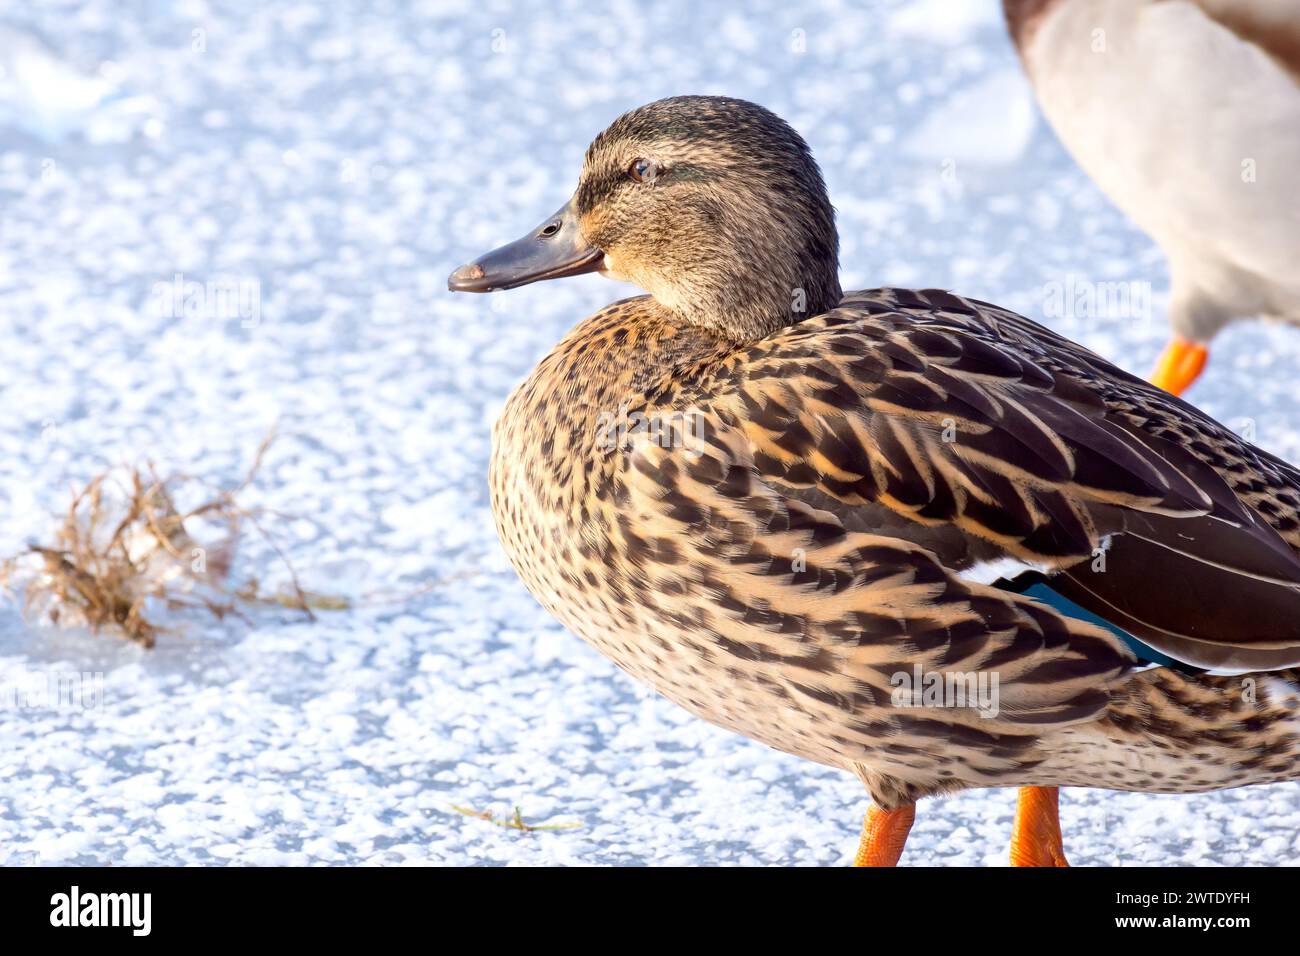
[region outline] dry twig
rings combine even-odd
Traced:
[[[577,822],[554,824],[527,824],[522,817],[521,809],[516,805],[511,816],[503,819],[497,817],[490,811],[481,811],[453,804],[452,809],[463,815],[486,821],[500,827],[528,832],[569,830],[578,828],[582,825]]]

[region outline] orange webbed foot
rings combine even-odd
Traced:
[[[1019,791],[1010,849],[1011,865],[1017,867],[1065,867],[1069,865],[1065,857],[1059,819],[1059,789],[1055,787],[1023,787]]]
[[[1208,359],[1208,346],[1181,337],[1175,336],[1167,346],[1160,358],[1151,380],[1157,386],[1175,395],[1180,395],[1195,382],[1204,368]]]
[[[854,861],[854,867],[892,867],[897,865],[915,818],[915,805],[908,805],[892,811],[883,810],[873,805],[865,816],[860,845]]]

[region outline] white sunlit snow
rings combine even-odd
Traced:
[[[248,500],[300,517],[279,524],[281,540],[309,588],[358,597],[359,606],[305,622],[287,612],[192,626],[146,651],[112,637],[27,628],[10,601],[0,606],[0,689],[52,670],[105,674],[100,707],[0,710],[0,863],[846,864],[868,801],[852,776],[800,761],[699,722],[644,690],[550,620],[499,555],[485,493],[490,424],[509,390],[574,322],[628,291],[592,275],[485,297],[449,295],[445,278],[456,265],[530,228],[570,195],[587,142],[623,110],[672,93],[725,93],[761,102],[786,118],[812,143],[839,212],[845,287],[937,285],[1020,309],[1145,375],[1163,342],[1167,278],[1162,255],[1075,167],[1031,104],[994,3],[747,2],[744,13],[691,2],[515,4],[490,0],[366,5],[174,2],[138,19],[98,1],[12,5],[4,17],[0,113],[0,554],[49,537],[69,492],[109,464],[151,456],[164,468],[235,481],[274,420],[282,431]],[[1300,788],[1293,784],[1190,797],[1068,790],[1061,801],[1067,851],[1074,864],[1282,864],[1300,858]],[[1243,325],[1225,333],[1192,400],[1285,458],[1300,459],[1300,413],[1293,402],[1300,333]],[[991,790],[922,805],[905,864],[1004,864],[1015,794]],[[201,309],[159,315],[154,288],[177,277],[204,283],[224,276],[255,284],[256,316]],[[1151,282],[1150,308],[1135,316],[1079,314],[1049,288],[1120,281]],[[457,814],[453,804],[544,823],[579,822],[578,829],[525,834]],[[273,554],[253,548],[251,574],[279,575]]]

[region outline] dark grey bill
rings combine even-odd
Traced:
[[[524,237],[490,252],[454,271],[448,279],[448,288],[453,291],[484,292],[513,288],[533,282],[591,272],[600,269],[603,252],[582,240],[573,200],[573,199]]]

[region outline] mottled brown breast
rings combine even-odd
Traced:
[[[661,689],[674,677],[665,671],[646,635],[653,627],[645,612],[646,581],[639,542],[627,536],[625,468],[629,446],[638,439],[637,425],[658,408],[671,409],[680,397],[681,383],[704,373],[731,351],[731,344],[674,319],[645,296],[615,303],[575,327],[511,395],[495,427],[489,479],[493,511],[502,545],[525,584],[549,612],[621,667]],[[667,547],[652,555],[657,561],[672,562],[681,556]]]
[[[577,327],[512,395],[496,428],[491,478],[493,506],[503,545],[528,588],[559,620],[626,670],[704,719],[800,756],[856,770],[866,764],[923,789],[960,784],[963,764],[989,771],[1032,761],[1036,730],[1095,717],[1107,699],[1095,683],[1123,672],[1130,658],[1112,638],[1086,625],[1071,627],[1056,615],[1013,595],[958,581],[926,548],[818,509],[767,483],[788,481],[790,474],[774,472],[746,426],[780,416],[778,396],[743,419],[738,407],[745,380],[818,373],[796,341],[764,363],[767,345],[739,347],[671,319],[645,298],[618,303]],[[894,705],[892,678],[919,666],[1004,674],[1000,720],[965,710],[901,710]]]

